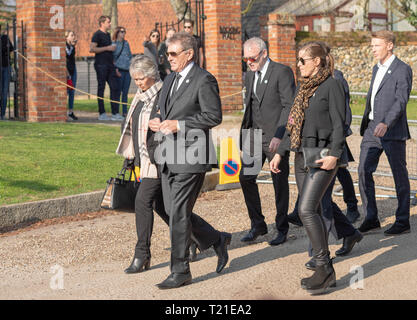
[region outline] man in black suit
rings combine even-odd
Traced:
[[[293,101],[295,89],[295,84],[293,72],[289,67],[275,62],[269,59],[265,42],[256,36],[244,42],[244,58],[250,70],[247,72],[245,80],[246,94],[245,100],[246,108],[241,128],[242,169],[240,173],[240,180],[251,223],[250,232],[240,240],[246,242],[253,241],[259,236],[267,233],[267,227],[262,211],[258,187],[256,181],[258,175],[266,159],[272,159],[284,134],[287,120]],[[276,208],[277,212],[275,220],[278,233],[277,237],[268,244],[277,245],[285,243],[289,227],[287,217],[289,201],[289,187],[288,183],[289,167],[288,156],[281,160],[279,169],[282,171],[278,174],[272,173],[272,177],[275,195]]]
[[[394,179],[398,202],[398,207],[396,211],[396,219],[394,224],[383,233],[387,235],[395,235],[410,231],[409,217],[410,213],[410,186],[406,164],[406,140],[410,138],[409,128],[407,122],[406,109],[412,85],[412,71],[409,65],[397,58],[393,53],[395,37],[392,31],[379,31],[372,34],[371,46],[374,57],[378,60],[378,64],[374,66],[370,88],[368,92],[366,106],[360,129],[363,139],[361,144],[360,161],[358,170],[359,178],[359,185],[365,217],[359,229],[362,233],[370,230],[380,228],[378,217],[373,174],[377,168],[380,156],[384,150],[388,159]]]
[[[161,119],[157,118],[152,119],[149,126],[154,132],[159,132],[164,135],[164,140],[157,148],[155,152],[155,160],[160,165],[162,189],[165,207],[169,217],[171,245],[171,273],[166,280],[157,285],[161,289],[175,288],[191,283],[191,275],[189,265],[189,252],[191,232],[198,238],[204,238],[208,244],[212,244],[218,257],[217,273],[221,272],[228,260],[227,246],[231,240],[231,234],[215,230],[212,226],[192,212],[194,206],[204,181],[205,173],[212,169],[212,164],[216,164],[216,153],[209,133],[210,129],[221,123],[222,119],[222,112],[217,81],[210,73],[202,69],[194,63],[196,56],[196,42],[193,36],[185,32],[178,32],[167,41],[167,55],[173,72],[165,78],[158,103]]]

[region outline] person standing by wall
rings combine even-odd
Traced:
[[[0,119],[4,121],[6,111],[8,96],[9,89],[11,68],[10,61],[10,52],[14,51],[14,48],[5,30],[1,36],[1,52],[2,58],[1,71],[0,94],[1,92],[0,101]]]
[[[117,121],[123,120],[123,118],[119,113],[119,105],[117,102],[118,83],[113,58],[113,53],[117,47],[112,44],[110,35],[108,32],[111,27],[111,18],[107,16],[101,16],[98,21],[99,23],[99,30],[96,31],[93,36],[90,45],[90,52],[95,54],[95,59],[94,66],[97,76],[97,88],[99,120],[104,121],[112,120]],[[111,108],[112,116],[110,119],[106,114],[103,99],[106,81],[110,88],[110,99],[115,102],[111,102]]]
[[[74,32],[69,30],[65,32],[66,40],[66,63],[67,79],[70,80],[70,85],[75,88],[77,81],[77,72],[75,58],[75,47],[77,40]],[[78,120],[73,111],[75,90],[67,87],[68,101],[68,118],[74,120]]]
[[[116,28],[116,29],[113,35],[113,44],[117,46],[114,52],[113,51],[114,62],[116,69],[116,73],[118,81],[118,86],[117,101],[120,101],[120,94],[121,96],[122,108],[123,112],[122,113],[123,117],[126,117],[127,113],[127,108],[128,94],[130,86],[131,81],[131,77],[129,72],[129,68],[132,57],[130,46],[127,40],[125,40],[126,33],[126,29],[120,26]]]
[[[192,35],[196,39],[197,45],[197,52],[196,63],[202,68],[204,68],[204,56],[203,45],[202,41],[200,37],[193,34],[194,30],[193,31],[194,25],[194,21],[189,19],[185,19],[184,22],[184,31]]]

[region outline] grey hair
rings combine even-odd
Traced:
[[[244,46],[244,48],[251,47],[256,45],[259,49],[260,52],[264,50],[267,50],[267,48],[266,44],[261,38],[257,37],[253,37],[245,41]]]
[[[174,43],[180,43],[181,46],[184,51],[187,50],[192,49],[193,51],[193,61],[195,62],[197,58],[197,42],[194,36],[184,31],[180,31],[180,32],[175,33],[172,37],[166,40],[166,42],[167,46],[168,46]]]
[[[156,81],[160,79],[159,70],[158,72],[158,67],[154,61],[154,60],[142,54],[137,56],[136,56],[132,59],[129,70],[131,76],[133,77],[139,73],[143,74],[144,77],[152,78]]]

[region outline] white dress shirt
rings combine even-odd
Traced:
[[[378,66],[378,70],[375,77],[372,89],[371,100],[370,102],[371,106],[371,110],[369,114],[369,119],[373,121],[374,103],[376,94],[382,81],[390,66],[396,57],[393,53],[389,59],[387,59],[383,65],[379,61],[377,65]]]
[[[262,81],[265,75],[269,65],[270,61],[269,57],[260,71],[255,72],[254,86],[253,89],[256,95],[256,92],[258,79],[259,77],[258,72],[260,72],[261,76],[261,81]]]
[[[177,90],[178,91],[181,85],[186,77],[190,71],[194,64],[193,60],[191,63],[190,63],[180,72],[179,73],[181,76],[179,80],[178,79]],[[181,129],[180,125],[180,121],[178,121],[177,124],[177,131],[180,131]],[[174,85],[171,88],[170,94],[172,94],[172,92]]]

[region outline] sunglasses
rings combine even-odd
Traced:
[[[313,60],[315,58],[297,58],[297,65],[300,61],[302,65],[305,65],[305,62],[309,60]]]
[[[182,50],[179,52],[166,52],[166,56],[169,57],[171,56],[175,58],[176,57],[180,55],[181,53],[185,51],[186,50]]]
[[[259,52],[257,56],[253,57],[243,57],[242,60],[247,63],[247,62],[254,63],[258,61],[262,52],[263,52],[263,50]]]
[[[191,29],[193,27],[191,26],[184,26],[184,29]]]
[[[126,33],[126,31],[125,30],[121,30],[120,33]]]

